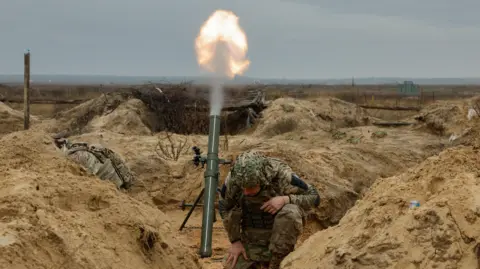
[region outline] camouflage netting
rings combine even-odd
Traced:
[[[165,130],[179,134],[208,134],[209,130],[209,105],[208,100],[203,97],[199,97],[189,92],[186,86],[180,84],[172,86],[169,88],[161,90],[149,88],[137,89],[133,90],[133,96],[143,102],[155,115],[154,125],[151,126],[152,132],[159,132]],[[221,119],[222,120],[220,134],[236,134],[246,129],[248,125],[247,120],[250,112],[248,108],[240,108],[233,112],[222,112]]]
[[[203,107],[208,106],[208,102],[200,99],[195,99],[192,95],[188,93],[185,87],[178,86],[174,88],[165,90],[162,92],[156,89],[146,88],[133,90],[132,96],[142,101],[155,115],[155,122],[151,127],[153,132],[157,132],[167,130],[176,133],[203,133],[208,132],[208,112],[196,111],[196,107]]]

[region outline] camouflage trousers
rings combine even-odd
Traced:
[[[294,250],[295,245],[299,236],[303,230],[303,211],[297,205],[287,204],[276,215],[272,230],[256,229],[247,229],[242,231],[242,237],[241,241],[247,253],[248,260],[244,260],[243,255],[239,256],[235,267],[233,268],[225,264],[228,257],[228,252],[223,259],[224,268],[233,269],[243,269],[266,268],[261,266],[266,266],[270,260],[273,253],[283,255],[287,255]],[[226,230],[231,230],[235,224],[238,228],[239,223],[234,211],[231,211],[225,216],[224,223]]]

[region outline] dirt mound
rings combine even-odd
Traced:
[[[338,226],[316,233],[285,260],[282,268],[441,268],[455,268],[464,269],[477,268],[477,259],[473,250],[480,238],[480,229],[478,225],[478,219],[480,207],[478,179],[480,172],[480,153],[472,147],[449,148],[437,156],[430,157],[415,168],[397,176],[377,180],[362,200],[359,200],[340,222]],[[410,209],[408,204],[413,200],[419,201],[420,207]]]
[[[15,110],[11,108],[2,102],[0,102],[0,135],[6,134],[20,130],[23,130],[24,126],[24,116],[23,112]],[[37,122],[37,117],[30,115],[30,124],[33,124]]]
[[[343,139],[333,138],[330,134],[309,132],[294,140],[287,137],[278,137],[274,139],[261,139],[250,136],[233,136],[228,138],[228,149],[224,146],[225,138],[221,137],[219,154],[221,158],[229,159],[233,156],[245,150],[254,149],[284,160],[304,179],[316,185],[321,192],[322,198],[320,209],[313,216],[324,228],[337,223],[343,215],[372,183],[376,178],[391,176],[440,151],[443,147],[443,140],[435,139],[436,136],[417,133],[412,134],[405,130],[394,129],[386,131],[386,137],[376,139],[373,134],[381,129],[372,126],[341,130],[347,134]],[[105,134],[103,140],[93,136],[83,136],[80,140],[95,143],[102,141],[111,148],[126,157],[133,171],[144,181],[151,196],[162,209],[177,204],[184,199],[192,203],[202,188],[205,168],[195,167],[191,161],[193,153],[188,150],[194,145],[199,146],[206,155],[207,138],[202,136],[189,136],[187,145],[177,161],[163,160],[154,152],[156,142],[155,138],[109,136],[108,142]],[[229,166],[223,164],[220,168],[221,183],[228,172]],[[167,201],[161,202],[161,197],[169,198],[171,203]],[[175,136],[178,141],[184,140],[181,136]]]
[[[479,104],[480,96],[471,98],[458,101],[451,101],[447,102],[443,101],[439,101],[424,108],[421,113],[414,117],[417,122],[412,129],[424,131],[449,138],[449,145],[454,146],[463,145],[476,146],[480,146],[480,136],[478,132],[480,125],[480,118],[475,111],[480,108]]]
[[[451,134],[449,138],[450,144],[454,146],[463,145],[476,146],[480,146],[480,132],[479,134],[480,126],[480,118],[477,111],[480,111],[480,96],[478,96],[465,101],[468,106],[468,110],[465,121],[459,121],[456,131]]]
[[[446,135],[450,136],[452,134],[462,132],[468,120],[467,117],[469,105],[468,106],[468,101],[463,100],[461,101],[438,101],[423,108],[418,115],[412,117],[418,122],[413,128],[426,131],[439,135]]]
[[[457,132],[452,134],[449,138],[450,145],[453,146],[465,145],[466,146],[473,146],[477,147],[480,146],[480,120],[477,116],[477,118],[472,119],[464,128],[461,132]]]
[[[151,130],[153,114],[149,110],[142,101],[128,96],[128,94],[120,93],[109,93],[81,104],[69,110],[60,112],[56,117],[55,126],[52,131],[56,132],[63,131],[71,135],[75,135],[83,133],[107,131],[117,132],[121,134],[138,135],[144,135],[151,134]]]
[[[59,112],[55,117],[55,126],[51,132],[58,132],[62,131],[72,135],[79,134],[91,131],[89,124],[95,117],[103,116],[112,113],[115,109],[128,100],[128,94],[112,93],[108,93],[83,103],[69,110]]]
[[[93,132],[110,131],[122,134],[135,135],[148,135],[152,133],[150,120],[152,116],[152,114],[141,100],[135,99],[129,99],[129,100],[121,104],[112,112],[108,114],[93,118],[86,127]]]
[[[321,130],[329,132],[333,129],[345,127],[352,127],[364,125],[368,125],[372,119],[367,114],[365,110],[353,104],[334,98],[323,98],[311,101],[292,99],[294,98],[281,98],[273,101],[267,109],[262,114],[262,118],[256,127],[255,134],[270,137],[292,132],[316,131]]]
[[[0,235],[0,263],[7,268],[200,268],[196,258],[174,237],[169,219],[166,215],[154,207],[146,205],[115,189],[113,184],[88,175],[77,165],[62,157],[60,153],[55,151],[49,136],[41,130],[33,128],[29,131],[12,133],[0,138]]]

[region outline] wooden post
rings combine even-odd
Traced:
[[[30,126],[30,51],[28,50],[24,55],[24,130],[28,130]]]

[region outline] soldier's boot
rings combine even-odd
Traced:
[[[281,263],[286,256],[286,255],[274,253],[272,253],[272,257],[270,261],[268,269],[279,269]]]

